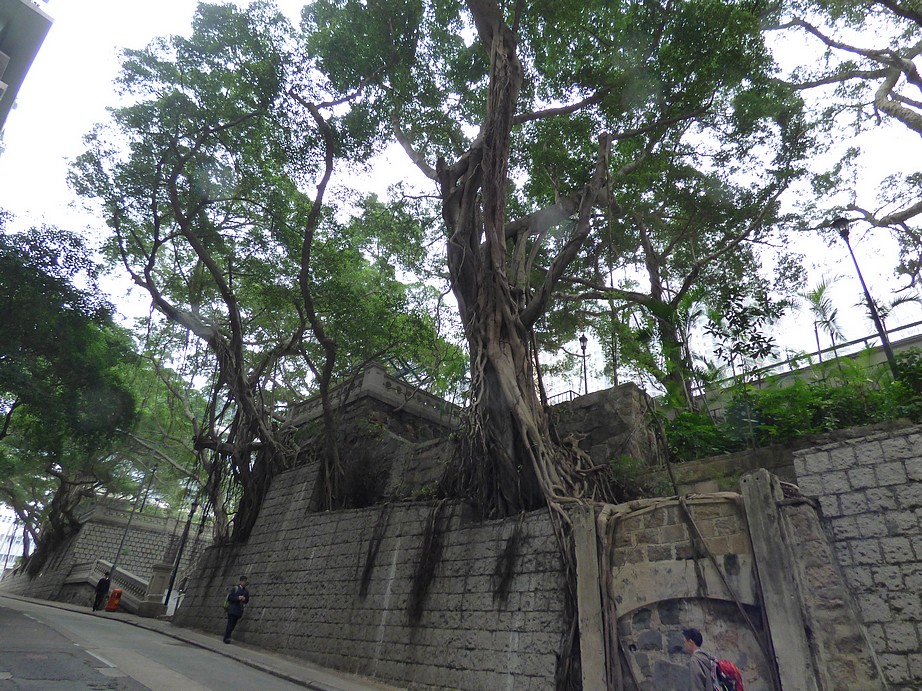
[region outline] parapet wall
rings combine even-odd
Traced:
[[[456,689],[487,691],[503,688],[553,689],[556,660],[564,631],[564,574],[549,514],[543,510],[505,521],[473,522],[461,504],[409,503],[324,513],[308,513],[312,485],[310,468],[297,468],[275,478],[247,544],[207,549],[173,622],[218,634],[223,628],[222,598],[238,572],[249,574],[252,602],[235,633],[243,641],[345,671],[388,680],[407,688]]]
[[[857,602],[873,647],[877,652],[885,677],[893,689],[922,689],[922,429],[915,427],[893,432],[884,432],[795,452],[794,463],[801,491],[817,498],[838,563]]]

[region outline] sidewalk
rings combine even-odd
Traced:
[[[140,617],[124,612],[111,613],[103,611],[93,613],[90,608],[52,601],[42,600],[4,593],[0,593],[5,598],[19,600],[85,614],[89,616],[101,616],[160,633],[194,646],[214,652],[269,674],[316,691],[399,691],[398,687],[392,687],[370,679],[328,669],[298,659],[277,655],[256,647],[235,641],[232,645],[224,645],[219,634],[207,635],[193,630],[174,626],[168,621]],[[246,656],[240,656],[240,649],[246,650]]]

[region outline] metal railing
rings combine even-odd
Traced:
[[[745,372],[746,379],[753,382],[761,382],[772,376],[783,375],[797,376],[822,361],[845,357],[852,358],[862,352],[868,351],[884,356],[878,333],[873,333],[861,338],[845,342],[817,350],[793,355],[785,359]],[[888,336],[902,332],[907,332],[901,339],[890,341],[894,351],[906,350],[913,347],[922,347],[922,321],[912,323],[887,330]],[[707,387],[708,392],[730,387],[740,380],[739,376],[723,377]],[[704,392],[700,387],[696,387],[694,394],[700,395]]]
[[[549,405],[554,405],[565,402],[571,401],[580,396],[581,394],[571,389],[566,391],[560,392],[549,396],[547,400]]]

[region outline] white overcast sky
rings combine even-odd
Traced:
[[[118,69],[118,50],[123,47],[141,48],[156,36],[188,32],[196,0],[54,0],[43,6],[55,21],[26,79],[8,119],[4,135],[5,153],[0,156],[0,206],[17,215],[18,227],[46,222],[93,236],[103,224],[80,210],[80,204],[66,184],[67,163],[82,152],[82,136],[106,116],[105,108],[116,103],[112,83]],[[812,285],[823,275],[842,275],[833,293],[848,340],[868,335],[874,329],[853,306],[861,294],[851,263],[841,242],[831,248],[817,242],[806,244]],[[868,160],[862,179],[866,197],[885,173],[916,169],[922,157],[922,139],[893,130],[873,136],[879,155]],[[872,293],[882,302],[888,301],[893,286],[894,245],[882,230],[867,234],[856,232],[853,240]],[[807,350],[813,347],[812,319],[789,317],[783,321],[776,337],[783,348]],[[894,312],[890,326],[922,320],[922,307],[912,306]],[[294,22],[298,19],[301,0],[284,0],[278,4]],[[111,296],[124,312],[146,312],[146,299],[133,308],[124,303],[124,295]]]

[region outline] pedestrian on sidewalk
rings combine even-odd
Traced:
[[[249,592],[247,588],[248,579],[246,575],[241,575],[237,586],[233,587],[227,595],[227,624],[224,635],[223,643],[231,643],[231,635],[239,620],[243,615],[244,607],[249,601]]]
[[[110,572],[105,572],[103,577],[97,582],[95,589],[95,597],[92,609],[95,612],[102,608],[102,604],[109,591],[111,582],[110,576]]]

